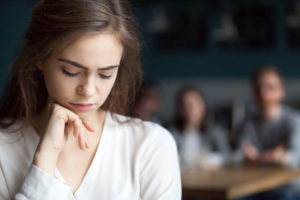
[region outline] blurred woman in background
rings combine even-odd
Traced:
[[[186,86],[179,91],[177,98],[177,111],[174,123],[170,128],[170,130],[176,141],[178,148],[179,156],[182,168],[219,168],[226,160],[230,150],[228,143],[223,130],[219,127],[213,125],[206,103],[202,94],[196,87]]]

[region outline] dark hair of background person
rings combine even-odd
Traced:
[[[51,55],[60,52],[75,40],[84,35],[89,34],[108,32],[115,34],[120,41],[123,47],[123,53],[116,81],[107,99],[102,108],[115,113],[126,114],[129,112],[129,107],[134,101],[136,93],[142,82],[142,71],[140,61],[140,41],[139,35],[136,29],[137,25],[129,4],[127,0],[42,0],[37,3],[33,10],[30,25],[27,30],[25,37],[25,44],[15,59],[9,77],[9,81],[0,104],[0,126],[4,127],[8,127],[14,123],[18,118],[25,118],[26,122],[34,114],[40,111],[46,104],[48,96],[43,77],[42,72],[37,66],[39,64],[44,64]]]
[[[205,107],[205,111],[203,119],[201,123],[198,128],[199,132],[200,133],[205,134],[206,132],[210,127],[212,123],[212,116],[207,106],[207,104],[204,96],[202,92],[198,89],[196,87],[187,85],[180,89],[177,95],[176,100],[176,108],[175,121],[174,119],[175,126],[179,131],[181,133],[183,132],[185,127],[184,127],[186,123],[186,119],[183,118],[180,113],[180,110],[182,106],[183,102],[183,98],[187,92],[194,92],[198,94],[202,99]]]
[[[270,73],[272,73],[278,76],[281,82],[283,83],[284,80],[283,77],[279,71],[276,66],[272,65],[267,65],[260,67],[254,71],[254,72],[251,78],[252,87],[255,89],[257,89],[259,87],[258,82],[260,77],[265,74]]]
[[[144,76],[144,78],[138,92],[137,93],[135,101],[130,111],[130,116],[134,117],[138,117],[139,119],[139,113],[137,113],[137,109],[140,109],[141,103],[142,105],[145,100],[145,99],[149,100],[148,92],[152,90],[157,91],[158,94],[159,92],[159,84],[155,81],[151,79],[145,78]]]
[[[144,79],[141,86],[135,101],[135,104],[139,104],[142,100],[144,97],[143,98],[144,93],[151,89],[158,89],[159,87],[159,85],[153,80],[148,79]]]

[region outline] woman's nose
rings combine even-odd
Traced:
[[[95,78],[92,76],[90,76],[86,78],[83,82],[83,83],[78,86],[78,92],[80,95],[87,96],[91,96],[95,93],[96,89]]]

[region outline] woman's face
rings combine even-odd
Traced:
[[[122,56],[123,48],[121,44],[113,34],[107,33],[100,33],[102,34],[87,35],[83,36],[63,50],[59,55],[54,55],[47,61],[45,65],[39,67],[42,69],[48,94],[50,99],[80,115],[84,115],[88,113],[97,111],[103,104],[107,98],[115,82],[117,75],[120,62]]]
[[[204,116],[206,108],[204,102],[202,98],[197,92],[193,91],[189,91],[185,93],[182,98],[182,103],[181,107],[180,112],[183,117],[188,123],[198,125],[202,120]]]

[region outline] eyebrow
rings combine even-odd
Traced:
[[[61,62],[67,63],[75,67],[76,67],[87,70],[89,68],[81,64],[74,61],[62,58],[58,58],[57,60]],[[111,70],[111,69],[119,67],[119,65],[111,65],[113,66],[109,66],[96,69],[100,71],[107,70]]]

